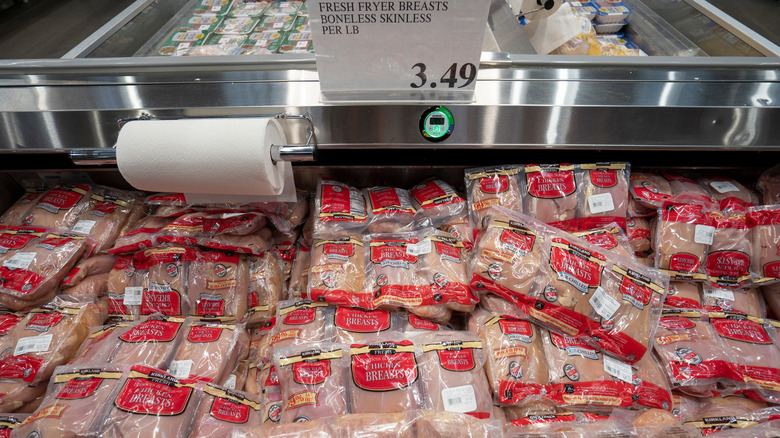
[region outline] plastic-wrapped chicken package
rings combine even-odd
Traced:
[[[145,271],[140,270],[140,265],[132,255],[123,255],[118,257],[108,276],[109,318],[124,320],[133,320],[138,318],[143,291],[142,277],[145,277]]]
[[[281,263],[284,281],[284,290],[286,291],[288,287],[292,271],[292,267],[295,257],[295,253],[296,249],[295,242],[298,238],[299,231],[296,229],[289,232],[282,232],[278,231],[273,233],[272,244],[269,251],[278,257]]]
[[[24,188],[26,193],[5,211],[0,216],[0,225],[11,226],[16,226],[23,225],[23,222],[29,211],[36,205],[46,189],[41,187],[28,186]]]
[[[761,292],[764,298],[764,301],[766,305],[766,313],[773,315],[774,319],[780,319],[780,283],[776,283],[771,285],[765,286],[761,288]]]
[[[100,308],[91,300],[79,300],[67,297],[58,297],[40,308],[33,310],[0,340],[0,351],[5,352],[0,362],[0,379],[31,385],[36,385],[50,377],[57,366],[65,364],[72,359],[92,328],[101,324]]]
[[[21,436],[33,436],[42,438],[53,437],[79,437],[88,436],[98,430],[106,413],[105,409],[114,399],[129,371],[129,366],[102,364],[92,364],[88,367],[70,365],[58,367],[49,382],[47,395],[39,408],[20,426],[16,428],[14,434]]]
[[[472,229],[479,230],[485,227],[483,220],[487,215],[491,206],[500,205],[514,211],[523,211],[523,194],[521,190],[522,166],[504,166],[469,169],[465,170],[465,181]]]
[[[439,229],[448,233],[461,242],[462,242],[466,251],[470,253],[474,245],[474,234],[469,221],[468,212],[452,219],[440,227]]]
[[[733,214],[728,217],[719,212],[710,212],[709,216],[714,230],[712,241],[708,248],[704,265],[708,280],[712,285],[724,288],[736,288],[748,286],[751,282],[750,267],[753,253],[750,238],[750,226],[744,214]]]
[[[218,383],[223,381],[234,367],[243,349],[242,345],[248,344],[249,337],[243,324],[218,324],[202,322],[192,322],[185,329],[185,333],[176,351],[168,370],[175,378],[190,380],[199,380]]]
[[[745,382],[752,383],[759,387],[757,396],[761,399],[774,403],[780,402],[780,346],[770,333],[775,330],[769,324],[765,324],[763,320],[755,321],[744,316],[709,313],[709,322],[713,329],[725,346],[727,352],[731,354],[735,361],[730,365],[739,367],[739,371]]]
[[[287,298],[292,299],[302,299],[308,283],[309,269],[311,262],[311,247],[306,244],[303,239],[299,239],[298,243],[296,244],[295,257],[293,261],[288,289]]]
[[[118,256],[107,254],[90,257],[79,261],[74,268],[70,270],[61,283],[62,288],[68,288],[76,286],[86,277],[100,274],[109,273],[112,269],[116,262]]]
[[[354,437],[369,438],[406,438],[411,434],[413,430],[411,426],[407,421],[408,415],[405,413],[385,413],[383,414],[352,414],[335,417],[333,417],[330,426],[330,436],[336,438],[350,438]]]
[[[490,438],[502,436],[502,424],[497,420],[486,420],[474,415],[436,410],[407,411],[406,418],[410,430],[414,431],[414,436],[434,438],[450,438],[456,436],[468,438]]]
[[[367,213],[364,199],[360,190],[346,184],[326,178],[321,178],[318,184],[312,214],[314,218],[314,231],[315,235],[335,233],[354,232],[359,232],[367,226]]]
[[[484,230],[479,236],[474,249],[470,272],[472,272],[470,287],[476,291],[487,291],[511,300],[530,294],[536,275],[540,268],[542,261],[542,239],[524,223],[518,220],[493,217],[498,213],[494,210],[486,222]]]
[[[94,363],[108,363],[113,355],[116,347],[115,338],[111,338],[112,332],[119,326],[116,324],[110,324],[94,328],[81,345],[76,355],[69,362],[69,364],[80,365],[86,365]]]
[[[30,210],[23,220],[25,225],[51,228],[61,230],[70,230],[75,224],[78,218],[89,208],[91,197],[93,193],[93,187],[83,184],[73,184],[61,183],[49,190],[40,197],[34,207]]]
[[[48,382],[45,381],[33,386],[24,385],[16,382],[0,382],[0,408],[0,412],[6,413],[23,411],[30,404],[45,394]]]
[[[176,245],[200,245],[214,249],[230,250],[240,252],[255,253],[265,251],[269,242],[270,232],[267,228],[267,219],[263,213],[238,210],[209,210],[183,214],[172,221],[155,234],[154,240],[157,245],[171,244]],[[249,251],[242,249],[240,244],[242,236],[256,235],[265,237],[265,246],[251,247]],[[226,240],[215,237],[223,235],[231,236]],[[222,244],[228,246],[223,248]]]
[[[277,304],[282,298],[283,282],[283,275],[280,263],[277,257],[270,252],[257,256],[246,256],[248,260],[249,277],[247,301],[247,325],[264,323],[271,319],[275,313]]]
[[[482,340],[474,333],[463,331],[444,331],[422,334],[413,338],[420,348],[418,352],[418,364],[422,382],[425,387],[426,401],[424,405],[435,411],[443,411],[469,414],[478,418],[491,418],[493,396],[484,369],[486,352]]]
[[[70,229],[74,232],[90,235],[88,254],[100,253],[112,247],[122,229],[130,218],[131,214],[136,203],[141,203],[140,192],[130,192],[104,186],[95,186],[88,206],[85,212],[78,216],[77,220]]]
[[[699,204],[684,204],[668,202],[660,208],[655,243],[655,258],[656,268],[669,275],[672,280],[697,281],[703,281],[707,279],[704,269],[705,258],[710,244],[712,244],[715,229],[706,208]]]
[[[639,215],[643,216],[654,214],[656,210],[662,206],[664,202],[673,198],[672,189],[668,181],[659,175],[642,172],[632,172],[629,179],[630,185],[630,194],[640,207],[646,209]]]
[[[485,369],[494,397],[503,405],[535,405],[540,401],[543,387],[549,381],[548,372],[544,349],[538,328],[532,323],[507,316],[499,316],[478,308],[470,317],[468,323],[469,330],[477,334],[484,343],[486,360]]]
[[[113,246],[108,252],[112,254],[119,254],[130,253],[151,248],[155,246],[155,235],[161,231],[161,230],[175,219],[171,217],[151,216],[146,216],[138,221],[133,228],[121,235],[116,241]]]
[[[629,243],[635,252],[642,252],[651,250],[650,243],[651,228],[649,223],[645,218],[637,217],[632,217],[627,222],[627,234]]]
[[[460,253],[462,244],[452,239],[451,246],[444,238],[443,233],[437,235],[429,228],[415,233],[371,234],[364,236],[363,244],[368,250],[366,257],[366,285],[374,299],[369,303],[360,303],[362,307],[394,310],[402,307],[422,317],[443,321],[449,320],[452,310],[446,305],[456,297],[471,295],[465,286],[465,264]],[[469,305],[469,300],[460,300],[458,304]],[[455,257],[459,258],[456,263],[451,262]]]
[[[334,312],[333,321],[336,342],[344,344],[352,344],[361,341],[367,337],[386,331],[394,329],[394,323],[395,315],[389,311],[380,309],[366,310],[366,309],[346,307],[337,307]]]
[[[176,350],[187,330],[189,320],[178,317],[152,315],[138,322],[118,324],[117,329],[113,330],[102,347],[113,351],[110,356],[112,363],[145,364],[160,369],[168,369]]]
[[[574,231],[572,234],[587,241],[592,244],[604,249],[612,251],[622,256],[633,260],[636,258],[633,249],[630,244],[628,238],[623,229],[613,222],[600,227],[582,231]]]
[[[710,197],[710,194],[705,187],[699,184],[695,181],[682,175],[673,174],[666,172],[661,172],[661,177],[667,180],[671,189],[674,200],[680,202],[689,202],[694,201],[701,204],[706,205],[710,208],[714,209],[718,207]]]
[[[628,209],[630,163],[596,163],[594,164],[581,164],[582,176],[582,185],[577,212],[578,224],[578,229],[587,229],[596,228],[614,222],[622,229],[626,229],[626,220]]]
[[[45,228],[9,227],[0,231],[0,276],[3,280],[0,290],[0,305],[13,310],[29,309],[42,304],[54,298],[60,283],[74,266],[85,251],[85,237],[71,234],[56,234]]]
[[[668,379],[674,388],[688,394],[699,397],[708,396],[721,392],[726,388],[744,388],[743,380],[731,354],[727,352],[709,325],[700,319],[700,312],[666,312],[661,319],[654,340],[654,349],[664,368]]]
[[[362,190],[367,203],[368,221],[367,231],[370,233],[387,233],[413,231],[415,224],[415,217],[416,211],[412,204],[409,192],[404,189],[382,186],[376,186]]]
[[[458,194],[454,188],[445,182],[439,179],[432,178],[421,182],[415,186],[410,190],[412,205],[418,213],[429,220],[433,226],[439,227],[458,221],[468,214],[468,210],[466,206],[466,201]]]
[[[393,312],[394,319],[393,323],[397,330],[408,335],[413,335],[417,333],[422,333],[436,331],[440,331],[451,330],[450,326],[426,319],[418,316],[412,313],[404,312]]]
[[[190,305],[190,315],[204,319],[217,319],[225,321],[239,321],[244,319],[247,308],[249,273],[249,268],[247,260],[238,254],[219,251],[204,251],[198,250],[194,259],[189,263],[188,272],[187,294]]]
[[[211,384],[206,384],[202,389],[202,399],[197,413],[194,418],[194,425],[189,436],[201,438],[221,438],[231,436],[233,429],[240,426],[249,427],[258,427],[261,423],[261,408],[260,397],[241,391],[237,391]]]
[[[324,417],[349,414],[347,385],[349,357],[347,345],[328,343],[312,343],[282,349],[276,349],[274,353],[274,362],[276,366],[282,392],[283,409],[281,419],[282,423],[300,422],[309,421]]]
[[[780,205],[749,207],[746,214],[748,223],[752,228],[751,233],[752,253],[752,271],[756,277],[754,284],[763,284],[780,280],[780,255],[777,250],[780,240]]]
[[[315,239],[313,243],[307,290],[302,292],[304,299],[323,300],[332,304],[371,307],[370,303],[372,299],[370,295],[364,292],[364,283],[366,274],[365,251],[363,240],[359,237],[328,237]]]
[[[277,309],[276,322],[268,338],[268,345],[272,348],[279,348],[321,341],[331,341],[333,336],[332,331],[327,322],[332,320],[331,313],[333,309],[328,307],[327,303],[307,301],[284,301],[280,302]]]
[[[30,414],[24,413],[25,414],[3,413],[0,417],[0,438],[10,438],[13,430],[20,426],[22,422],[28,418]]]
[[[709,193],[711,199],[716,202],[720,210],[733,213],[738,212],[745,212],[748,207],[759,204],[759,199],[756,194],[737,181],[729,178],[719,178],[706,178],[699,180],[700,184],[706,188]]]
[[[661,313],[664,294],[668,287],[668,280],[666,276],[653,269],[619,260],[610,261],[604,273],[604,280],[587,303],[591,306],[589,317],[597,323],[592,326],[588,334],[600,348],[614,356],[632,363],[642,358],[651,346],[652,337]]]
[[[450,310],[465,312],[472,312],[479,299],[471,291],[469,287],[468,266],[467,257],[463,243],[439,230],[431,230],[424,233],[424,239],[418,243],[423,252],[421,256],[422,265],[418,271],[418,275],[427,280],[430,288],[429,294],[433,295],[435,302],[439,296]],[[425,240],[430,240],[430,248],[425,244]]]
[[[700,291],[701,283],[689,282],[683,282],[675,281],[670,283],[667,293],[664,299],[664,307],[668,307],[686,309],[701,309],[703,308]]]
[[[767,205],[771,205],[780,204],[780,165],[777,165],[765,171],[760,175],[756,186],[761,193],[762,197],[762,204]]]
[[[719,432],[754,427],[757,423],[750,416],[750,409],[740,403],[732,403],[724,404],[707,402],[705,398],[705,401],[699,405],[695,411],[689,413],[684,418],[683,424],[687,426],[693,426],[700,430],[701,436],[707,436]],[[730,432],[723,435],[731,436]]]
[[[191,381],[181,381],[168,374],[143,365],[136,365],[131,368],[130,373],[112,402],[99,432],[100,437],[111,438],[120,437],[157,438],[186,437],[194,423],[194,418],[203,395],[203,391],[196,388],[196,383]]]
[[[372,413],[377,414],[401,412],[425,407],[425,395],[420,380],[420,372],[416,359],[416,345],[403,333],[389,331],[350,346],[351,376],[349,387],[350,413]]]
[[[143,288],[140,301],[139,315],[150,315],[156,313],[172,316],[187,315],[191,306],[195,307],[195,303],[191,303],[187,293],[188,281],[188,269],[191,262],[197,260],[200,252],[194,248],[176,247],[150,249],[139,253],[134,256],[136,260],[135,266],[144,271],[139,274]],[[127,290],[124,304],[127,305]]]
[[[572,164],[527,164],[524,168],[524,177],[522,189],[523,205],[523,212],[541,222],[551,224],[568,221],[577,217],[578,201],[578,191],[583,185],[581,172]]]
[[[704,286],[702,293],[702,303],[704,308],[709,311],[718,312],[740,313],[740,314],[763,318],[765,313],[763,302],[757,289],[726,289],[708,286]]]

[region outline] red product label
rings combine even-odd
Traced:
[[[26,328],[37,331],[42,332],[48,331],[52,327],[56,326],[64,317],[64,315],[60,313],[36,313],[26,325]]]
[[[233,230],[251,227],[253,222],[260,219],[258,215],[250,213],[226,218],[202,217],[202,228],[204,232],[215,233],[229,233]]]
[[[425,319],[413,314],[409,314],[408,319],[409,317],[409,322],[411,326],[417,329],[434,331],[439,330],[439,326],[435,323],[426,319]]]
[[[110,293],[109,298],[109,306],[108,310],[109,314],[120,315],[124,315],[128,314],[127,310],[124,304],[123,295],[118,298],[112,297]]]
[[[28,383],[32,383],[40,370],[46,362],[44,359],[40,359],[25,355],[10,356],[0,361],[0,377],[10,379],[21,380]]]
[[[722,337],[743,342],[758,344],[772,344],[772,341],[763,326],[753,321],[736,319],[737,320],[727,319],[712,319],[711,323],[716,332]]]
[[[633,305],[639,309],[642,309],[649,304],[653,293],[649,287],[638,284],[630,279],[629,277],[623,277],[621,284],[621,291],[626,299]]]
[[[651,233],[649,229],[633,228],[629,228],[627,234],[629,240],[645,240],[649,239]]]
[[[610,233],[606,231],[600,231],[602,232],[590,233],[582,236],[590,243],[605,249],[612,249],[618,246],[618,242],[616,238]]]
[[[186,386],[180,386],[164,380],[151,377],[147,378],[129,378],[117,396],[115,402],[116,407],[124,411],[138,414],[162,416],[173,416],[183,414],[193,393],[193,388]]]
[[[335,314],[335,325],[344,330],[351,332],[364,333],[377,332],[389,329],[391,320],[390,313],[385,310],[367,310],[345,307],[337,307]]]
[[[460,248],[440,241],[435,241],[435,248],[436,252],[442,259],[449,260],[455,262],[460,262]]]
[[[495,194],[504,192],[509,189],[509,177],[505,175],[497,175],[493,176],[480,178],[479,182],[480,186],[480,190],[484,193],[488,193]]]
[[[62,246],[72,241],[73,239],[66,237],[53,237],[42,240],[39,244],[39,246],[48,247],[52,248]]]
[[[672,222],[695,224],[710,225],[709,217],[703,210],[704,206],[697,204],[679,204],[667,202],[663,204],[662,213],[662,220]]]
[[[410,191],[412,195],[418,203],[423,204],[427,201],[433,199],[448,195],[435,181],[429,181],[418,185]]]
[[[38,203],[38,207],[55,214],[61,209],[71,209],[83,196],[83,194],[70,190],[66,187],[52,189],[44,195]],[[83,191],[88,192],[89,188],[85,186],[77,186]]]
[[[506,249],[512,250],[514,252],[527,252],[531,251],[535,242],[535,235],[531,234],[523,234],[509,230],[504,230],[501,235],[500,239]]]
[[[376,188],[368,191],[369,199],[373,212],[378,213],[386,210],[399,211],[405,213],[411,213],[412,209],[407,207],[407,208],[402,207],[401,201],[395,189],[382,187],[384,188]]]
[[[449,371],[459,372],[470,371],[476,367],[473,350],[474,349],[468,348],[463,349],[441,350],[437,351],[441,367]]]
[[[660,320],[660,325],[665,328],[669,330],[679,330],[690,329],[695,327],[695,323],[689,319],[684,317],[662,317]]]
[[[749,256],[743,252],[735,251],[716,251],[708,254],[705,266],[706,271],[710,276],[719,277],[732,277],[736,279],[749,275],[748,271],[750,263]]]
[[[69,381],[56,396],[59,399],[68,400],[81,399],[91,397],[99,387],[103,380],[102,378],[89,377],[87,378],[75,378]]]
[[[751,227],[756,226],[762,226],[775,225],[780,224],[780,209],[767,209],[765,210],[760,210],[750,211],[746,213],[748,223]]]
[[[501,379],[503,380],[499,380],[499,403],[510,403],[515,404],[533,395],[540,395],[545,386],[543,385],[532,383],[525,383],[514,381],[509,381]]]
[[[617,171],[613,169],[595,169],[589,171],[592,184],[597,187],[606,188],[613,187],[617,185]]]
[[[142,315],[146,315],[156,313],[160,313],[171,316],[176,315],[181,315],[181,298],[178,292],[172,290],[164,292],[145,290],[142,296],[142,301],[140,310]]]
[[[746,381],[753,382],[764,388],[774,391],[780,391],[780,368],[774,367],[765,367],[742,365],[740,363],[739,368]]]
[[[145,202],[150,204],[167,205],[187,204],[185,195],[182,193],[173,193],[175,194],[161,195],[152,195],[147,198]]]
[[[632,189],[636,198],[652,201],[660,202],[671,198],[671,196],[666,194],[660,193],[657,187],[652,183],[648,181],[642,181],[642,187],[635,187]]]
[[[701,303],[693,299],[667,295],[665,298],[664,303],[667,306],[676,308],[693,309],[697,309],[701,307]]]
[[[321,213],[342,213],[349,214],[351,211],[351,203],[350,192],[351,190],[340,185],[326,184],[328,183],[323,182],[322,186]]]
[[[342,260],[346,260],[354,255],[354,244],[350,243],[326,243],[323,249],[323,253],[329,258],[334,258]]]
[[[573,383],[548,385],[544,388],[547,390],[545,397],[558,404],[577,405],[593,405],[623,407],[631,406],[635,403],[632,398],[633,386],[624,382],[604,381],[590,381]]]
[[[231,423],[242,424],[247,422],[251,412],[249,406],[239,403],[227,398],[215,397],[209,412],[211,416],[219,420]]]
[[[600,285],[602,268],[601,264],[589,259],[588,255],[602,261],[606,260],[603,255],[596,253],[591,253],[586,250],[579,251],[567,250],[557,247],[553,247],[551,251],[550,263],[561,279],[568,282],[582,291],[586,292],[588,288],[594,288]],[[574,249],[581,249],[575,245],[569,245]]]
[[[573,170],[567,170],[563,171],[551,169],[546,169],[541,171],[531,172],[526,171],[526,175],[528,184],[528,193],[532,196],[540,198],[561,198],[573,194],[576,190],[576,184]]]
[[[736,364],[718,360],[714,361],[700,361],[701,357],[694,352],[698,359],[690,354],[692,350],[685,351],[693,361],[688,361],[684,360],[678,361],[669,361],[668,363],[672,379],[679,381],[688,380],[696,378],[701,379],[723,378],[733,380],[737,382],[742,382],[743,378]]]
[[[780,278],[780,261],[776,261],[774,262],[766,263],[763,268],[763,272],[765,277],[774,278]]]
[[[588,342],[583,339],[578,338],[570,336],[562,335],[554,332],[550,332],[550,337],[553,344],[558,348],[564,350],[571,347],[586,349],[593,353],[594,357],[596,355],[596,351]]]
[[[127,331],[118,338],[124,341],[132,343],[147,342],[169,342],[174,340],[178,332],[181,327],[182,323],[170,321],[152,319],[141,323]]]
[[[103,217],[104,215],[112,213],[117,209],[118,205],[112,202],[101,201],[97,203],[91,214]]]
[[[192,326],[187,338],[189,342],[196,343],[200,343],[213,342],[218,340],[222,332],[222,328],[215,327],[201,326]]]
[[[218,300],[199,299],[197,302],[196,311],[198,316],[224,316],[224,310],[225,304],[223,300]]]
[[[353,354],[351,355],[353,380],[359,388],[369,391],[389,391],[402,389],[407,387],[416,381],[418,377],[418,370],[414,352],[414,347],[411,341],[403,341],[397,344],[390,342],[368,346],[352,345]],[[367,352],[356,353],[355,349],[362,349],[362,347],[369,347]]]
[[[293,374],[293,379],[296,383],[304,385],[314,385],[324,383],[331,374],[329,360],[316,360],[318,361],[311,362],[305,361],[294,363],[292,368]]]
[[[698,271],[700,265],[700,261],[695,255],[687,253],[676,253],[670,258],[669,267],[670,270],[675,271],[686,273],[692,273]]]
[[[518,426],[523,426],[535,424],[544,424],[568,422],[575,422],[575,414],[543,414],[541,415],[531,415],[527,417],[516,419],[511,421],[512,424]]]
[[[286,315],[284,320],[284,324],[291,325],[299,325],[308,324],[314,321],[316,316],[316,308],[302,308],[293,311]]]
[[[0,252],[4,253],[8,250],[16,250],[24,247],[27,243],[36,238],[36,236],[30,235],[19,235],[0,233],[0,249],[5,249]]]
[[[11,270],[3,266],[0,266],[0,287],[7,289],[13,290],[22,294],[28,294],[35,290],[47,278],[45,277],[33,272],[21,269],[17,269]]]
[[[10,314],[0,314],[0,336],[6,335],[22,318],[21,316]]]
[[[280,384],[277,371],[274,365],[270,365],[269,372],[267,377],[265,381],[264,382],[264,387],[279,386]]]
[[[501,319],[499,322],[499,327],[502,333],[506,335],[517,335],[528,338],[529,343],[533,333],[530,323],[526,321],[511,319]]]
[[[407,253],[406,245],[410,243],[417,243],[416,239],[411,240],[389,241],[372,241],[372,243],[378,242],[380,244],[376,246],[371,246],[371,260],[373,263],[408,268],[408,264],[413,264],[417,262],[418,257]]]

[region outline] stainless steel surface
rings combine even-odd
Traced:
[[[624,2],[631,8],[632,12],[629,25],[624,28],[627,37],[650,56],[709,56],[680,32],[668,24],[655,12],[640,0],[625,0]]]
[[[73,150],[69,151],[69,156],[74,164],[83,166],[90,165],[116,165],[117,162],[116,157],[116,149],[95,149],[93,150]]]
[[[311,145],[307,146],[279,145],[273,145],[271,149],[271,157],[274,162],[282,161],[295,162],[311,162],[316,161],[316,153],[317,149],[316,146]]]
[[[720,25],[765,56],[780,56],[780,47],[769,40],[722,11],[705,0],[684,0],[689,4]]]
[[[135,18],[138,14],[156,0],[137,0],[119,14],[110,20],[88,37],[61,57],[67,59],[84,57],[88,55],[129,22]]]

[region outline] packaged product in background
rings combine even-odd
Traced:
[[[465,180],[472,229],[479,230],[485,227],[483,220],[487,215],[491,206],[500,205],[514,211],[523,211],[523,193],[521,189],[521,179],[523,175],[521,166],[499,166],[495,167],[466,169]]]

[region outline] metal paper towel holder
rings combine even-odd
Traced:
[[[310,115],[279,113],[274,116],[275,119],[284,120],[292,119],[295,120],[305,120],[308,124],[309,131],[305,145],[271,145],[270,152],[272,161],[275,163],[279,161],[298,162],[307,162],[316,161],[317,149],[314,143],[314,127],[312,119]],[[116,144],[110,148],[99,149],[71,150],[69,156],[72,162],[76,165],[116,165]],[[128,122],[132,121],[149,120],[157,119],[145,113],[138,118],[118,119],[118,124],[120,129]]]

